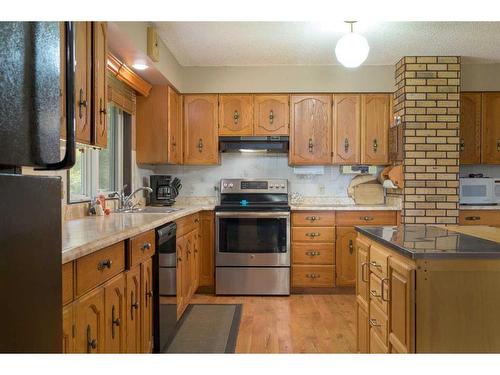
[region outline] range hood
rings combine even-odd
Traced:
[[[219,148],[220,152],[252,152],[259,153],[257,152],[278,153],[288,153],[289,141],[289,136],[224,136],[219,138]]]

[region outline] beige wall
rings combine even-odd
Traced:
[[[480,65],[476,64],[467,65],[463,64],[461,68],[461,91],[500,91],[500,64],[484,64]]]

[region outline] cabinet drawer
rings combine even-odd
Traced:
[[[373,331],[381,338],[384,345],[387,345],[388,340],[388,322],[387,315],[382,312],[372,300],[370,303],[369,315],[369,319],[370,331]]]
[[[335,225],[335,213],[326,211],[307,211],[303,212],[292,212],[292,226],[318,226],[322,227]]]
[[[500,226],[500,210],[461,210],[459,213],[459,225],[479,225]]]
[[[73,261],[62,265],[62,299],[63,305],[67,304],[73,300]]]
[[[387,346],[383,343],[382,339],[372,330],[370,330],[370,353],[373,354],[387,354],[388,350]]]
[[[145,232],[130,239],[130,268],[133,267],[154,255],[155,251],[155,230],[150,230],[152,231]]]
[[[336,217],[336,224],[339,226],[371,225],[397,225],[397,211],[341,211],[337,212]]]
[[[292,265],[292,287],[335,287],[334,282],[335,266],[331,265],[317,265],[313,266],[303,265]]]
[[[116,275],[124,270],[125,266],[125,261],[124,242],[120,242],[118,243],[96,252],[76,260],[76,295],[80,296],[91,289]]]
[[[377,275],[381,279],[386,278],[388,273],[388,261],[389,255],[388,251],[382,248],[377,246],[375,243],[370,246],[370,253],[369,257],[370,271]]]
[[[387,314],[388,309],[387,302],[389,290],[387,281],[389,280],[385,278],[383,283],[384,287],[384,291],[382,295],[382,280],[372,272],[370,275],[369,293],[370,297],[370,301],[377,305],[381,311]]]
[[[331,227],[292,227],[292,241],[309,242],[314,242],[333,243],[335,238],[335,228]]]
[[[178,238],[188,233],[198,227],[199,221],[199,214],[193,214],[176,220],[177,228],[176,234]]]
[[[334,258],[334,245],[330,243],[319,243],[315,244],[303,243],[292,243],[292,262],[295,264],[322,264],[327,265],[335,263]]]

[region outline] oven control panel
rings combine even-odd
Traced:
[[[285,179],[254,179],[250,180],[242,179],[222,179],[220,183],[220,193],[271,193],[288,194],[288,181]]]

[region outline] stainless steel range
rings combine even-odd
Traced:
[[[223,295],[290,295],[290,207],[288,201],[288,181],[281,179],[223,179],[220,183],[220,204],[215,208],[216,214],[216,294]]]

